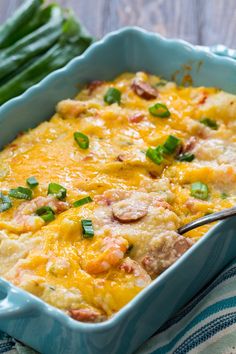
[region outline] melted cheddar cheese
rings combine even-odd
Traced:
[[[74,318],[81,321],[101,321],[117,312],[172,263],[208,230],[210,226],[203,226],[183,236],[177,234],[178,227],[199,217],[235,204],[236,188],[236,122],[236,97],[214,88],[198,87],[178,87],[174,82],[161,82],[159,77],[140,72],[136,74],[125,73],[112,82],[93,82],[81,91],[74,100],[64,100],[57,105],[57,112],[52,118],[33,129],[20,135],[0,152],[0,186],[1,196],[7,196],[10,190],[20,187],[29,188],[25,181],[33,175],[39,183],[32,191],[32,197],[27,200],[15,198],[10,194],[11,206],[0,213],[0,275],[53,305],[65,311]],[[49,183],[56,183],[66,188],[66,198],[61,198],[47,193]],[[146,155],[147,149],[161,146],[161,163],[156,163]],[[153,115],[150,109],[156,102],[168,109],[169,116],[163,117]],[[110,87],[119,90],[120,100],[113,103],[103,99]],[[89,138],[89,148],[81,148],[74,138],[74,132],[80,132]],[[207,195],[200,199],[192,190],[195,181],[207,186]],[[50,207],[55,219],[47,222],[37,214],[41,207]],[[90,219],[95,235],[87,238],[83,233],[81,221]],[[171,153],[164,151],[163,146],[170,136],[178,138],[178,144]],[[89,203],[76,207],[72,203],[88,196],[93,200]],[[192,155],[192,161],[180,160],[184,153]],[[206,117],[214,122],[213,127],[203,123]],[[1,197],[0,209],[4,201]]]

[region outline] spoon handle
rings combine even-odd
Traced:
[[[213,213],[197,219],[179,228],[177,231],[181,235],[191,230],[203,225],[214,222],[215,221],[222,220],[232,216],[236,215],[236,207],[232,207],[232,208],[225,209],[221,211]]]

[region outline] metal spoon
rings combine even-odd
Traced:
[[[203,225],[214,222],[215,221],[222,220],[230,217],[236,215],[236,207],[232,207],[232,208],[225,209],[219,212],[216,212],[197,219],[179,228],[177,231],[181,235],[191,230]]]

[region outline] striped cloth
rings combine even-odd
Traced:
[[[136,354],[197,354],[236,354],[236,260],[235,260],[227,267],[205,288],[189,303],[172,318],[161,327],[152,338],[146,341],[135,353]],[[0,332],[0,353],[15,354],[35,354],[36,352],[24,346],[4,333]]]
[[[172,318],[163,325],[152,338],[145,342],[135,354],[183,354],[187,353],[192,354],[236,354],[236,260],[235,260],[227,267],[204,289],[189,303]]]

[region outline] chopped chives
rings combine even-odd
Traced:
[[[87,219],[83,219],[82,221],[81,219],[82,233],[84,238],[92,238],[94,236],[94,232],[92,222],[92,220]]]
[[[89,147],[89,140],[88,136],[87,136],[84,134],[80,132],[75,132],[74,135],[74,139],[77,143],[81,149],[88,149]]]
[[[170,116],[170,112],[165,104],[159,103],[157,103],[149,107],[149,113],[154,116],[157,117],[164,118],[168,118]]]
[[[169,135],[167,139],[163,145],[159,145],[155,148],[148,148],[148,150],[146,152],[146,157],[147,157],[153,161],[155,163],[159,165],[164,161],[164,158],[165,154],[169,155],[174,153],[180,142],[180,139],[172,135]]]
[[[191,196],[195,197],[195,198],[203,200],[207,200],[208,198],[208,196],[209,190],[207,185],[201,182],[196,182],[191,185]]]
[[[210,118],[206,117],[204,119],[203,117],[200,121],[201,123],[210,128],[214,130],[217,130],[219,126],[218,125],[216,121]]]
[[[30,177],[26,180],[26,182],[30,188],[36,188],[34,187],[38,186],[39,183],[38,182],[34,176]]]
[[[162,146],[158,146],[157,148],[148,148],[148,150],[146,152],[146,157],[147,157],[155,163],[155,164],[160,165],[163,161],[164,160],[163,155],[163,151]]]
[[[228,194],[226,192],[222,192],[221,195],[221,199],[227,199],[228,198]]]
[[[54,195],[57,199],[62,200],[66,198],[67,190],[62,186],[56,183],[50,183],[48,186],[48,195]]]
[[[174,153],[176,149],[180,142],[180,139],[172,135],[169,135],[165,143],[163,144],[164,150],[166,154],[170,154]]]
[[[32,198],[32,190],[28,188],[22,187],[17,187],[19,188],[11,189],[10,188],[9,195],[10,196],[14,198],[19,199],[31,200]]]
[[[182,153],[184,154],[179,154],[181,155],[177,156],[177,160],[181,161],[185,161],[190,162],[194,160],[195,156],[194,154],[190,153]]]
[[[118,89],[110,87],[107,91],[105,95],[104,96],[104,100],[107,104],[112,105],[110,104],[116,103],[120,104],[121,98],[121,93]]]
[[[92,202],[92,198],[89,196],[78,200],[73,203],[74,208],[75,207],[78,207],[88,203]]]
[[[40,216],[45,222],[49,222],[54,220],[55,218],[54,212],[52,208],[48,206],[43,206],[45,207],[42,207],[36,210],[36,215]]]
[[[10,198],[2,193],[1,191],[0,193],[0,212],[6,211],[7,210],[11,208],[12,206],[12,204]]]

